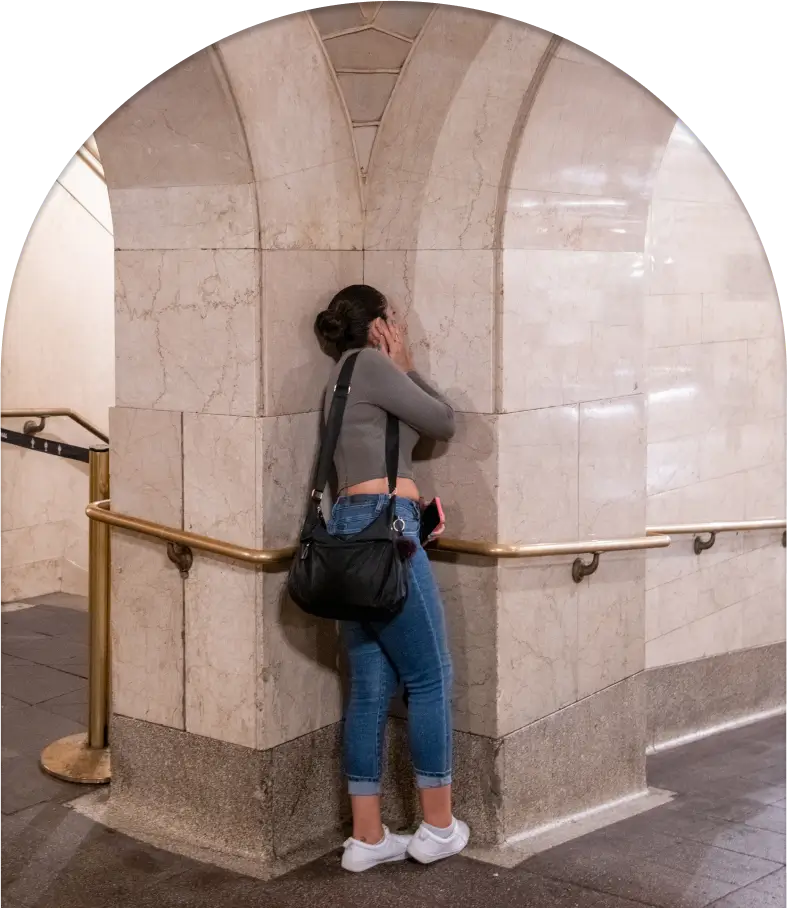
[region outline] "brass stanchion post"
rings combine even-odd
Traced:
[[[108,734],[110,699],[110,528],[105,524],[90,520],[89,535],[89,673],[88,734],[73,735],[53,742],[41,754],[41,766],[47,773],[67,781],[90,784],[109,783],[111,773]],[[109,451],[105,446],[90,449],[90,501],[109,499]]]

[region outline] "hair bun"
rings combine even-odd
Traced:
[[[324,339],[329,342],[334,344],[343,338],[347,328],[346,320],[342,317],[343,313],[339,311],[340,307],[336,307],[332,309],[326,309],[319,313],[316,320],[316,326],[317,330]]]

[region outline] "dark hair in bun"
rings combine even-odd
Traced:
[[[375,319],[386,317],[387,300],[381,292],[368,285],[352,285],[345,288],[335,295],[328,307],[317,315],[315,322],[315,330],[321,338],[341,354],[349,349],[362,348],[367,345],[370,326]]]

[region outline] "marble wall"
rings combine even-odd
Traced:
[[[107,411],[112,402],[114,380],[112,224],[106,185],[82,157],[75,156],[52,187],[27,238],[14,278],[4,327],[2,358],[2,408],[71,407],[106,432]],[[86,465],[3,445],[2,450],[2,601],[7,602],[59,591],[85,595],[87,587],[87,520],[83,512],[89,495]],[[92,435],[63,417],[48,420],[45,436],[84,447],[98,441]],[[25,420],[3,419],[3,426],[21,433]]]
[[[440,492],[454,537],[521,543],[641,535],[673,492],[743,473],[744,497],[768,492],[768,471],[780,463],[779,339],[756,263],[759,251],[738,225],[722,229],[713,206],[734,210],[723,198],[702,204],[679,196],[713,184],[675,156],[675,117],[642,87],[597,57],[530,26],[460,7],[350,4],[279,19],[227,39],[173,68],[129,101],[98,132],[116,224],[117,406],[112,415],[114,507],[251,546],[277,547],[292,542],[299,524],[315,451],[321,394],[330,365],[312,333],[314,315],[341,286],[363,280],[381,287],[409,323],[417,366],[448,394],[457,411],[457,437],[448,445],[423,446],[416,473],[425,496]],[[597,573],[576,585],[567,558],[500,565],[473,559],[434,559],[446,606],[456,669],[455,725],[464,742],[483,740],[491,755],[484,779],[495,780],[498,760],[506,765],[500,792],[478,795],[504,807],[494,838],[644,787],[643,671],[652,636],[652,599],[678,561],[625,553],[604,557]],[[342,712],[335,628],[305,618],[284,595],[284,576],[200,556],[183,582],[158,544],[118,535],[113,568],[116,713],[254,751],[330,736]],[[609,764],[596,790],[550,787],[531,816],[518,809],[531,776],[530,757],[569,735]],[[735,582],[713,579],[717,597],[739,588],[750,612],[771,587],[773,547],[740,540]],[[678,421],[691,426],[721,472],[694,476],[688,457],[657,453],[657,445],[683,441]],[[710,422],[697,424],[684,383],[689,367],[714,391]],[[593,738],[600,710],[621,703],[625,747]],[[722,263],[706,250],[708,229],[725,250]],[[721,567],[726,538],[701,563]],[[666,175],[675,174],[677,200],[661,190]],[[675,396],[667,413],[654,376]],[[731,304],[733,296],[751,305],[752,321]],[[751,390],[743,394],[735,383],[745,374]]]
[[[252,547],[289,545],[298,527],[315,450],[321,391],[329,366],[312,332],[313,315],[341,286],[362,280],[358,173],[338,89],[308,16],[300,15],[241,33],[177,66],[134,97],[98,130],[118,230],[116,260],[117,407],[113,412],[112,500],[117,509]],[[282,576],[199,555],[187,580],[180,579],[160,545],[117,533],[113,562],[116,713],[251,748],[268,748],[339,720],[340,710],[335,633],[303,619],[283,595]],[[143,456],[153,438],[158,456]],[[338,199],[347,215],[336,218]]]
[[[303,15],[242,32],[176,67],[127,103],[99,132],[117,218],[118,412],[180,413],[184,497],[171,516],[202,532],[222,532],[254,545],[291,542],[301,512],[322,388],[329,365],[312,336],[312,316],[339,286],[362,279],[383,287],[410,324],[418,366],[449,394],[459,414],[459,436],[449,447],[430,452],[418,469],[425,491],[440,489],[457,536],[517,541],[642,533],[644,523],[643,362],[635,356],[642,326],[644,212],[672,117],[640,87],[596,59],[526,25],[461,8],[437,7],[423,27],[389,101],[366,169],[356,167],[339,60]],[[615,562],[579,591],[568,580],[567,565],[439,565],[457,661],[457,728],[499,737],[634,674],[641,667],[638,558]],[[280,601],[281,580],[201,560],[182,591],[181,619],[173,614],[171,630],[183,700],[175,726],[249,746],[272,746],[339,718],[334,645]],[[123,451],[116,454],[115,497],[137,514],[147,508],[132,488],[157,488],[154,463],[139,464],[125,499]],[[284,708],[284,702],[317,681],[326,697],[304,710]],[[231,620],[210,613],[219,588],[233,605]],[[232,718],[216,702],[223,678],[234,692]],[[138,645],[130,632],[118,635],[119,662]],[[134,218],[151,220],[151,236],[141,243]],[[191,138],[183,166],[174,166],[183,135]],[[223,233],[214,222],[217,198],[226,209]],[[533,658],[520,658],[512,642],[526,640]],[[152,627],[162,612],[153,596],[147,606]],[[544,623],[540,602],[551,597],[553,618]],[[382,32],[365,28],[351,33],[372,42]],[[627,452],[623,471],[610,452]],[[216,134],[207,132],[206,108],[215,122]],[[548,482],[537,468],[549,462]]]
[[[648,414],[648,523],[652,525],[785,517],[785,357],[783,325],[771,273],[755,229],[734,190],[702,144],[682,123],[676,124],[658,173],[648,228],[649,271],[646,310]],[[649,553],[647,567],[647,665],[656,667],[785,640],[785,554],[777,531],[719,535],[714,548],[696,557],[689,537],[678,539],[669,551]]]
[[[499,538],[513,543],[641,536],[646,525],[644,360],[645,236],[648,210],[659,162],[675,120],[671,113],[636,82],[579,48],[559,44],[528,111],[509,176],[506,208],[502,225],[499,389]],[[645,558],[632,552],[602,558],[598,572],[578,585],[570,579],[570,558],[500,566],[500,624],[498,646],[498,734],[507,734],[634,676],[644,668]]]

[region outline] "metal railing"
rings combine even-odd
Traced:
[[[109,783],[111,775],[109,740],[110,691],[110,550],[109,527],[91,520],[89,530],[88,597],[89,624],[88,705],[88,731],[56,740],[43,750],[40,757],[40,766],[49,774],[65,781],[92,784]],[[104,446],[87,449],[89,469],[89,501],[109,496],[109,450]],[[2,411],[3,416],[18,416],[39,415],[36,411]],[[57,454],[58,442],[49,441],[50,451],[41,443],[37,449],[50,454]],[[46,415],[71,415],[70,411],[45,411]]]
[[[652,536],[665,535],[694,535],[693,549],[697,555],[713,547],[718,533],[761,531],[770,530],[782,530],[782,545],[787,548],[787,520],[776,518],[765,518],[756,520],[736,521],[720,521],[714,522],[648,527],[646,533]]]
[[[89,504],[85,511],[90,519],[113,527],[157,538],[168,543],[168,556],[180,569],[183,576],[187,576],[193,560],[192,548],[238,561],[262,567],[282,564],[292,559],[298,546],[272,549],[258,549],[231,543],[111,510],[111,502],[106,500]],[[511,545],[444,538],[438,539],[429,546],[434,551],[478,556],[496,559],[515,559],[586,554],[593,557],[588,565],[577,557],[571,569],[576,583],[596,571],[601,553],[660,548],[670,545],[670,537],[658,533],[644,536],[604,540],[573,541],[562,543],[543,543]]]
[[[108,727],[109,722],[110,656],[110,551],[109,528],[91,521],[89,528],[89,593],[88,732],[57,740],[44,749],[40,758],[41,767],[52,776],[68,781],[95,784],[109,783],[111,774]],[[61,417],[70,419],[101,441],[108,444],[108,436],[80,414],[69,408],[0,409],[0,417],[11,419],[27,418],[22,434],[2,429],[2,441],[39,452],[89,463],[89,501],[109,496],[109,451],[105,446],[84,448],[37,436],[45,429],[47,419]]]
[[[23,434],[34,436],[38,434],[44,430],[47,418],[64,417],[69,418],[103,442],[109,444],[109,437],[88,420],[75,411],[69,408],[55,408],[51,409],[3,409],[0,413],[0,418],[26,418],[30,420],[23,425]],[[39,422],[31,421],[38,418]]]
[[[183,577],[187,577],[193,561],[193,549],[262,568],[285,564],[295,556],[297,545],[267,550],[244,546],[133,516],[112,511],[109,495],[109,451],[105,448],[91,448],[90,453],[90,500],[85,511],[90,520],[89,579],[90,639],[88,733],[64,738],[50,744],[41,754],[41,765],[49,774],[74,782],[100,783],[109,781],[111,773],[108,728],[110,709],[110,528],[144,535],[166,542],[169,558],[179,569]],[[782,545],[787,541],[786,520],[770,519],[648,527],[644,536],[599,540],[522,544],[508,544],[440,538],[429,547],[437,552],[500,559],[521,559],[590,555],[589,563],[576,556],[571,567],[573,580],[578,583],[596,571],[601,554],[664,548],[670,546],[672,535],[695,535],[694,550],[698,554],[715,544],[716,533],[782,529]],[[37,416],[43,420],[51,416],[68,416],[103,439],[104,435],[71,410],[17,411],[2,411],[4,416]]]

